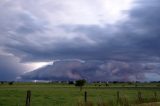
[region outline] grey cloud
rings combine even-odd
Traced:
[[[102,28],[98,26],[82,26],[84,25],[78,26],[64,25],[63,27],[59,27],[63,29],[69,34],[73,32],[78,34],[77,35],[77,36],[70,40],[64,39],[59,39],[58,38],[56,42],[49,42],[51,43],[45,45],[41,43],[40,43],[39,44],[40,46],[38,47],[33,44],[29,42],[26,42],[26,44],[22,43],[21,45],[14,44],[10,44],[8,47],[12,53],[12,49],[16,50],[16,54],[18,52],[23,52],[25,55],[22,59],[27,61],[27,59],[31,59],[32,60],[37,59],[41,60],[46,59],[65,59],[78,58],[86,60],[90,60],[94,59],[101,60],[111,60],[134,61],[148,62],[147,61],[159,62],[159,34],[158,36],[159,31],[158,16],[157,14],[152,14],[156,11],[158,11],[160,6],[154,5],[155,3],[153,2],[159,2],[157,1],[151,2],[150,5],[149,5],[141,0],[141,2],[138,1],[139,6],[138,6],[130,11],[129,12],[130,19],[128,21],[124,22],[120,22],[116,25],[115,26],[107,25],[106,26]],[[83,39],[82,35],[86,36],[89,40],[89,41]],[[39,42],[43,42],[43,39],[38,39],[41,41]],[[41,48],[45,48],[42,51]],[[44,39],[44,40],[48,40],[49,39]],[[88,42],[92,42],[93,43],[88,43]],[[154,9],[150,8],[153,7]]]
[[[4,55],[0,55],[0,79],[1,81],[5,81],[16,80],[17,76],[21,75],[21,73],[22,75],[24,71],[27,71],[27,68],[22,64],[18,62],[18,59],[12,56],[8,55],[9,56]]]
[[[96,56],[103,59],[109,59],[129,61],[146,62],[159,62],[160,58],[158,57],[160,57],[159,53],[160,47],[159,38],[160,40],[159,32],[160,34],[159,27],[159,17],[160,15],[157,14],[159,10],[160,6],[158,0],[148,1],[142,0],[138,0],[140,1],[135,1],[136,6],[128,13],[129,15],[129,20],[124,22],[119,22],[116,26],[112,27],[106,25],[106,27],[104,28],[100,28],[97,26],[79,26],[71,27],[71,29],[67,28],[67,30],[73,31],[80,32],[87,35],[89,38],[95,40],[97,44],[96,48],[93,49],[96,51],[95,54],[99,54]],[[101,54],[100,56],[98,55]]]
[[[30,13],[26,13],[28,12],[24,13],[18,14],[20,15],[16,17],[18,17],[20,22],[21,22],[21,24],[15,31],[18,35],[25,34],[26,35],[31,33],[32,34],[36,32],[41,32],[41,33],[45,30],[47,29],[44,27],[45,23],[40,21],[39,19]]]
[[[121,81],[143,81],[147,79],[145,73],[154,73],[153,69],[155,69],[158,67],[151,64],[130,63],[117,61],[106,62],[98,61],[88,61],[84,62],[73,60],[66,60],[62,61],[58,61],[53,64],[54,65],[49,65],[39,69],[35,70],[31,72],[25,73],[25,74],[21,76],[21,80],[26,80],[24,79],[33,80],[69,80],[86,79],[89,81],[93,81],[97,80],[108,81],[108,80],[112,81],[116,80]]]
[[[73,69],[78,70],[73,72],[69,70],[65,72],[66,74],[62,76],[63,69],[59,73],[55,72],[61,76],[59,77],[70,78],[74,78],[68,76],[77,76],[91,79],[87,76],[94,76],[95,79],[100,77],[95,75],[102,75],[104,70],[105,76],[109,79],[132,79],[145,78],[145,73],[154,73],[159,74],[158,67],[160,60],[160,43],[159,41],[160,37],[159,22],[160,16],[158,12],[160,8],[159,0],[145,1],[147,0],[135,0],[135,7],[126,13],[129,15],[129,19],[124,22],[119,21],[116,25],[106,25],[102,27],[94,25],[66,25],[52,26],[44,20],[38,17],[42,15],[33,14],[36,13],[31,9],[27,8],[24,4],[21,9],[17,11],[14,6],[11,8],[7,8],[5,12],[0,11],[2,17],[0,17],[0,32],[1,36],[0,43],[1,45],[7,53],[11,53],[16,56],[20,58],[22,62],[33,61],[44,61],[60,59],[79,59],[87,61],[90,60],[98,60],[107,62],[102,64],[102,68],[102,70],[98,64],[94,65],[90,63],[86,64],[81,63],[77,63],[81,65]],[[45,75],[47,78],[58,77],[55,75],[49,76],[44,73],[41,75],[43,80]],[[33,74],[33,78],[40,78],[38,72],[40,71],[35,71]],[[143,67],[143,63],[144,64],[148,65],[149,63],[157,65],[153,69],[150,65]],[[62,33],[56,33],[55,29],[61,29]],[[72,38],[67,39],[67,36],[71,36],[74,35]],[[57,37],[58,35],[61,36],[61,34],[66,37]],[[55,66],[47,66],[55,69]],[[47,36],[56,36],[55,38],[49,37]],[[110,63],[112,68],[108,68]],[[103,68],[103,67],[107,67],[107,71]],[[86,70],[94,70],[93,72]],[[5,8],[2,5],[0,8]],[[112,62],[113,61],[120,61],[118,62]],[[42,73],[42,71],[39,72]],[[50,71],[47,72],[50,73]]]

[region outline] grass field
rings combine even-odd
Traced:
[[[126,83],[120,84],[110,84],[110,85],[106,87],[105,84],[88,84],[84,87],[82,91],[78,88],[73,85],[64,84],[60,84],[54,83],[55,84],[47,83],[15,83],[12,85],[4,84],[0,84],[0,106],[25,106],[26,94],[26,90],[31,90],[32,93],[31,98],[31,106],[73,106],[82,105],[84,101],[84,91],[87,91],[88,96],[87,100],[88,100],[90,105],[99,106],[104,106],[107,104],[118,106],[116,103],[117,103],[117,91],[119,91],[120,96],[125,102],[129,102],[129,104],[135,104],[135,102],[137,106],[141,106],[143,105],[138,105],[138,101],[137,103],[138,97],[138,92],[141,92],[141,95],[144,100],[143,106],[148,106],[145,102],[153,102],[155,101],[151,98],[155,98],[155,91],[157,94],[157,101],[160,101],[160,89],[157,83],[142,83],[135,86],[136,85]],[[155,105],[156,106],[160,106],[160,105]],[[106,105],[106,106],[110,106],[108,105]],[[154,105],[150,105],[153,106],[155,106]]]

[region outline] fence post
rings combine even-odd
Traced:
[[[26,106],[30,106],[31,96],[31,91],[29,90],[27,91],[26,102]]]
[[[157,92],[154,92],[155,103],[156,101],[157,103]]]
[[[84,100],[86,104],[87,101],[87,92],[85,90],[84,95]]]
[[[142,95],[140,91],[138,93],[138,99],[141,104],[142,102]]]
[[[119,103],[120,95],[119,91],[117,91],[117,103]]]

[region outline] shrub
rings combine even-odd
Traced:
[[[80,87],[80,91],[81,91],[83,86],[85,85],[86,81],[87,80],[77,80],[75,84],[75,86],[76,86]]]
[[[9,85],[13,85],[14,82],[12,81],[13,82],[8,82]]]

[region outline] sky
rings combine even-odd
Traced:
[[[160,7],[160,0],[26,0],[1,0],[0,3],[0,80],[15,80],[19,79],[32,80],[59,80],[82,79],[84,78],[88,80],[107,80],[138,81],[160,81],[160,27],[160,17],[159,13]]]

